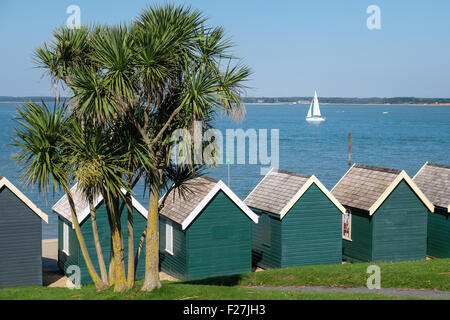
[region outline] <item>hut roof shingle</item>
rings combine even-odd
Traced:
[[[281,214],[282,211],[298,192],[308,181],[313,176],[294,173],[282,170],[272,169],[251,192],[244,201],[248,206],[276,214]]]
[[[374,213],[399,183],[404,180],[412,189],[418,197],[430,211],[434,211],[434,206],[417,186],[411,178],[404,171],[360,164],[354,164],[334,187],[331,192],[343,205],[368,211],[371,216]]]
[[[166,199],[163,207],[160,211],[160,214],[180,224],[182,224],[189,215],[200,203],[215,186],[218,182],[217,180],[204,176],[199,176],[188,181],[184,185],[186,189],[182,194],[179,190],[174,190],[164,196]]]
[[[90,212],[88,200],[84,196],[78,189],[76,184],[70,189],[71,191],[72,197],[75,205],[75,209],[78,217],[78,222],[81,223],[88,217]],[[65,194],[58,202],[53,205],[52,210],[62,217],[69,221],[69,222],[73,224],[71,211],[67,195]],[[148,213],[146,209],[132,196],[132,204],[135,209],[139,212],[146,218]],[[97,207],[103,200],[102,196],[100,195],[94,199],[94,206]]]
[[[160,203],[164,200],[164,204],[159,213],[163,216],[181,225],[183,230],[189,226],[195,218],[206,206],[219,191],[223,191],[250,219],[257,223],[258,219],[257,215],[248,208],[223,182],[202,175],[185,182],[183,193],[176,189],[172,190],[161,198]]]
[[[401,171],[397,170],[359,164],[355,164],[351,168],[331,191],[332,193],[343,205],[368,211],[384,193],[387,189],[401,173]]]
[[[448,166],[430,163],[425,163],[425,164],[416,175],[413,179],[414,181],[423,192],[434,205],[440,207],[445,208],[449,213],[450,207],[450,166]]]

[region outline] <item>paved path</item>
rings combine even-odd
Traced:
[[[43,273],[43,282],[44,286],[53,287],[67,287],[67,278],[64,274],[59,268],[57,261],[58,261],[58,239],[47,239],[42,241],[42,251]],[[163,272],[160,272],[160,280],[178,281],[176,279],[170,276]]]
[[[450,291],[444,291],[421,289],[399,288],[384,288],[371,290],[367,288],[361,287],[338,287],[316,286],[255,286],[254,288],[264,290],[274,290],[297,291],[320,292],[332,292],[355,293],[363,293],[378,294],[384,296],[409,297],[413,297],[421,299],[441,299],[450,300]]]

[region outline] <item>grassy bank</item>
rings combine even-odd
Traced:
[[[210,279],[194,282],[198,284],[208,284],[232,286],[270,286],[315,285],[334,286],[365,287],[367,279],[370,275],[366,273],[368,265],[377,264],[381,270],[381,286],[385,288],[410,288],[435,289],[439,290],[450,291],[450,259],[434,259],[432,260],[426,260],[406,262],[386,263],[361,263],[334,265],[313,266],[266,270],[262,272],[249,273],[235,276]]]
[[[78,290],[73,290],[61,288],[27,287],[0,289],[0,299],[26,300],[30,299],[45,300],[112,300],[116,299],[125,300],[228,300],[378,300],[382,299],[394,300],[403,299],[398,297],[386,297],[375,294],[362,294],[327,292],[302,292],[294,291],[262,290],[247,288],[215,286],[211,285],[197,285],[189,284],[164,282],[162,288],[149,293],[140,292],[141,281],[134,289],[128,292],[119,294],[109,290],[97,293],[93,285],[84,286]]]
[[[122,294],[113,293],[112,289],[97,293],[93,285],[84,286],[78,290],[72,290],[64,288],[24,287],[0,289],[0,299],[43,299],[60,300],[109,299],[145,299],[168,300],[178,299],[187,300],[219,299],[228,300],[255,300],[300,299],[304,300],[323,299],[349,299],[353,300],[360,299],[368,300],[377,299],[401,299],[371,294],[328,292],[307,292],[276,290],[262,290],[248,287],[253,286],[297,286],[314,285],[352,287],[364,287],[368,276],[366,272],[367,268],[372,263],[356,263],[354,264],[314,266],[270,270],[192,282],[163,282],[163,287],[150,293],[140,292],[142,281],[138,281],[134,289]],[[375,263],[381,268],[381,287],[386,288],[417,288],[450,291],[450,259],[433,259],[435,260],[392,263]]]

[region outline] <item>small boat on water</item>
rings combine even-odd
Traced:
[[[306,121],[311,122],[316,122],[316,123],[325,121],[325,119],[321,114],[318,99],[317,92],[315,91],[314,97],[312,101],[311,102],[306,118]]]

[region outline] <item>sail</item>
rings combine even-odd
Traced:
[[[307,118],[311,118],[312,114],[312,105],[313,103],[312,100],[307,114]]]
[[[312,113],[313,115],[313,117],[321,117],[320,109],[317,94],[317,92],[315,91],[313,107]]]

